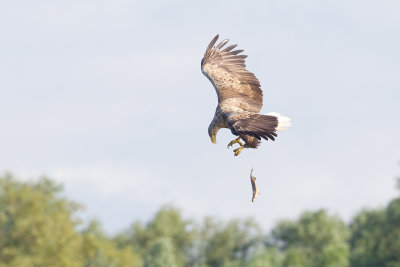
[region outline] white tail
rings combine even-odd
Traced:
[[[278,118],[278,125],[276,130],[279,131],[285,131],[290,125],[291,127],[291,119],[289,117],[281,115],[281,114],[275,112],[271,112],[266,114],[267,115],[274,116]]]

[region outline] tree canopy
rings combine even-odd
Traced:
[[[103,235],[99,225],[92,223],[82,232],[77,231],[77,227],[81,222],[76,213],[81,206],[61,196],[62,187],[44,177],[35,182],[19,182],[9,173],[0,178],[0,266],[15,267],[45,266],[74,267],[114,266],[116,267],[141,266],[141,259],[132,249],[119,249],[110,239]]]
[[[339,217],[324,210],[304,211],[297,220],[282,220],[267,233],[254,219],[248,218],[230,220],[226,222],[208,216],[200,222],[186,218],[178,208],[170,206],[164,206],[146,223],[138,221],[132,223],[129,228],[115,236],[108,236],[102,229],[100,222],[96,221],[83,222],[78,215],[81,206],[63,196],[61,186],[46,178],[42,178],[27,182],[17,180],[10,174],[0,175],[0,266],[23,267],[39,266],[122,267],[135,266],[154,267],[164,266],[203,267],[265,267],[308,266],[313,267],[374,266],[400,267],[400,198],[393,199],[387,206],[377,209],[361,210],[347,225]]]

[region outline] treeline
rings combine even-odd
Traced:
[[[208,217],[200,222],[185,219],[177,208],[168,206],[161,208],[148,223],[136,222],[127,230],[113,237],[105,235],[97,221],[90,222],[82,231],[82,223],[78,215],[80,205],[62,197],[62,187],[48,179],[43,178],[35,182],[23,182],[16,180],[11,174],[0,176],[0,266],[15,267],[47,266],[56,267],[113,267],[138,266],[155,267],[194,266],[198,267],[215,266],[249,266],[253,267],[284,266],[330,266],[334,267],[349,266],[400,267],[400,198],[393,199],[387,206],[379,209],[360,211],[348,224],[324,210],[304,212],[297,221],[281,221],[269,233],[265,233],[261,226],[252,219],[241,219],[224,222]]]

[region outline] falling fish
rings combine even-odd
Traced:
[[[255,181],[256,179],[257,178],[252,175],[253,171],[253,170],[252,168],[250,175],[250,179],[252,187],[253,194],[252,198],[252,202],[254,202],[258,196],[259,194],[258,188]]]

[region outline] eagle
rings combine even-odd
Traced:
[[[232,135],[239,136],[228,144],[228,148],[238,143],[240,146],[233,150],[234,156],[238,156],[244,148],[257,148],[261,142],[262,139],[274,141],[277,136],[277,131],[283,131],[291,125],[290,118],[274,112],[266,114],[259,114],[263,104],[263,93],[259,82],[255,75],[246,69],[245,61],[246,55],[240,55],[245,50],[234,50],[237,45],[230,45],[225,47],[229,40],[225,39],[215,46],[219,36],[218,33],[209,44],[201,62],[201,68],[202,72],[211,82],[215,89],[218,99],[218,103],[214,117],[208,128],[208,133],[212,143],[216,143],[216,135],[220,128],[230,128]]]

